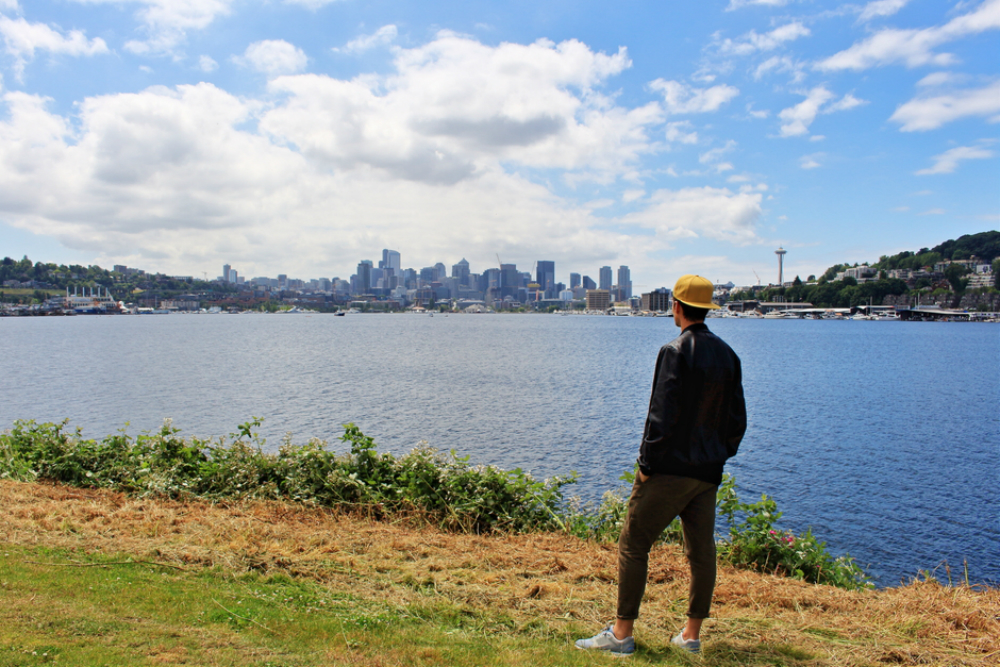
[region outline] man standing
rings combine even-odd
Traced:
[[[695,275],[684,275],[677,281],[673,294],[673,317],[682,334],[659,350],[651,398],[638,460],[638,469],[619,543],[619,575],[617,616],[615,622],[593,637],[576,641],[577,648],[603,650],[618,654],[629,654],[635,651],[633,631],[647,579],[649,551],[662,532],[678,515],[682,522],[685,552],[691,571],[687,624],[671,642],[694,653],[700,652],[700,627],[709,614],[716,579],[715,522],[716,497],[726,460],[736,454],[747,425],[740,359],[726,343],[710,332],[704,322],[708,310],[718,308],[712,301],[713,286],[709,280]]]

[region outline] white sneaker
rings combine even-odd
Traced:
[[[684,639],[682,630],[677,636],[673,638],[671,643],[692,653],[700,653],[701,645],[700,640],[692,639]]]
[[[579,649],[602,650],[619,657],[630,655],[635,651],[635,642],[633,637],[629,637],[620,640],[614,635],[611,624],[591,638],[577,640],[574,645]]]

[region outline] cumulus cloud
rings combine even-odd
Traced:
[[[734,11],[745,7],[754,6],[780,7],[788,4],[789,0],[730,0],[730,4],[727,6],[726,11]]]
[[[396,38],[398,34],[397,27],[391,24],[379,28],[376,32],[371,35],[363,35],[350,41],[342,48],[334,48],[332,51],[346,53],[361,53],[370,49],[391,44]]]
[[[214,59],[207,55],[201,55],[199,58],[199,63],[198,67],[204,72],[212,72],[218,68],[218,63]]]
[[[790,73],[792,83],[800,83],[805,77],[805,66],[803,63],[794,61],[788,56],[773,56],[760,64],[754,69],[753,76],[754,80],[760,80],[764,76],[773,72]]]
[[[560,197],[546,176],[532,179],[535,168],[613,181],[635,173],[640,156],[663,145],[648,135],[667,118],[660,102],[629,108],[600,91],[609,79],[631,65],[625,52],[598,54],[579,42],[487,45],[444,33],[423,47],[397,50],[391,73],[344,80],[310,73],[272,78],[266,100],[242,98],[207,83],[91,97],[79,102],[70,118],[51,111],[43,97],[17,92],[5,93],[0,111],[0,214],[7,224],[56,238],[68,247],[91,250],[102,258],[133,257],[147,267],[192,272],[237,256],[245,274],[272,272],[283,264],[324,275],[382,247],[404,247],[415,266],[459,253],[486,263],[497,252],[524,265],[544,254],[556,261],[606,263],[615,259],[639,268],[643,254],[667,242],[650,226],[651,243],[638,250],[632,236],[614,231],[607,217],[594,219],[588,207]],[[632,202],[643,213],[651,207],[683,213],[670,231],[711,222],[718,231],[698,232],[738,241],[751,237],[760,202],[748,194],[709,189],[664,193]]]
[[[826,156],[824,153],[816,153],[800,157],[800,168],[807,170],[815,169],[823,165],[818,161]]]
[[[665,138],[670,142],[676,142],[684,144],[696,144],[698,141],[698,133],[692,130],[692,124],[688,121],[667,122]]]
[[[43,23],[31,23],[22,18],[12,19],[0,14],[0,34],[3,38],[6,52],[14,59],[13,68],[19,79],[27,63],[34,59],[36,51],[43,50],[53,54],[76,56],[91,56],[108,52],[107,44],[100,37],[88,40],[83,32],[74,30],[64,34]]]
[[[780,132],[783,137],[797,136],[808,134],[809,128],[819,113],[832,113],[852,109],[867,102],[856,98],[849,93],[833,104],[826,104],[835,98],[834,94],[822,86],[818,86],[805,93],[806,99],[794,106],[783,110],[778,114],[782,122]]]
[[[256,70],[269,76],[276,76],[296,73],[304,69],[308,63],[308,58],[302,50],[283,40],[263,40],[249,44],[242,57],[235,58],[236,62],[249,66]]]
[[[1000,122],[1000,79],[981,88],[959,90],[919,96],[898,107],[889,119],[901,124],[901,130],[905,132],[931,130],[953,121],[969,117],[987,117],[989,122]]]
[[[934,165],[928,168],[917,171],[916,175],[929,175],[953,173],[958,167],[960,161],[978,159],[986,159],[994,157],[996,153],[992,150],[986,149],[985,145],[993,142],[984,142],[978,146],[962,146],[951,149],[934,157]]]
[[[664,239],[675,239],[705,237],[739,243],[753,242],[756,238],[755,226],[762,213],[761,205],[762,195],[758,192],[743,192],[735,193],[726,188],[701,187],[676,190],[660,189],[651,194],[648,199],[648,205],[644,210],[624,216],[622,222],[654,230],[657,236]]]
[[[315,10],[338,1],[340,0],[284,0],[284,4],[299,5],[311,10]]]
[[[757,52],[773,50],[788,42],[810,35],[810,30],[800,22],[792,22],[766,33],[760,34],[753,30],[736,40],[726,39],[718,44],[718,51],[724,55],[746,56]]]
[[[986,0],[974,10],[953,19],[944,25],[925,29],[884,29],[842,51],[816,63],[815,68],[824,71],[852,70],[859,71],[873,67],[901,63],[910,68],[925,65],[947,66],[958,61],[954,54],[934,52],[936,48],[949,42],[971,35],[1000,28],[1000,0]]]
[[[894,15],[904,7],[910,0],[874,0],[863,7],[859,16],[859,22],[866,22],[874,18]]]
[[[684,83],[670,80],[658,79],[650,83],[650,88],[663,95],[667,112],[673,114],[714,112],[739,94],[739,89],[726,85],[719,85],[706,88],[695,88]]]
[[[228,15],[235,0],[74,0],[81,3],[128,5],[139,5],[135,15],[147,36],[146,40],[130,40],[125,45],[126,49],[137,54],[156,54],[171,53],[185,38],[187,31],[204,29],[212,23],[216,17]]]

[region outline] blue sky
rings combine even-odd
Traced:
[[[0,0],[0,255],[49,261],[132,266],[178,275],[219,275],[227,262],[246,276],[349,277],[360,259],[379,259],[382,247],[399,250],[406,268],[468,260],[476,273],[502,260],[529,271],[536,260],[554,260],[560,281],[573,271],[597,277],[599,266],[629,264],[637,291],[667,285],[686,271],[740,284],[777,280],[777,245],[787,248],[786,275],[820,273],[832,263],[864,260],[1000,227],[1000,1],[880,0],[850,4],[783,0],[726,0],[702,2],[361,2],[357,0]]]

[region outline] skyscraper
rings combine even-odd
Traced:
[[[222,278],[224,282],[230,282],[230,277],[231,265],[227,264],[223,264],[223,269]]]
[[[456,279],[461,286],[469,286],[470,269],[468,261],[463,258],[460,262],[452,266],[452,277]]]
[[[570,289],[574,289],[580,286],[581,282],[581,275],[578,273],[570,273]]]
[[[581,285],[584,289],[589,290],[597,289],[597,285],[589,276],[585,275],[582,278],[582,283]]]
[[[617,274],[617,282],[619,294],[619,301],[628,301],[632,295],[632,282],[630,276],[630,269],[626,266],[623,265],[619,267]]]
[[[546,298],[555,298],[555,276],[554,261],[538,261],[536,267],[536,281],[544,292]]]
[[[357,267],[357,290],[359,294],[370,294],[372,285],[371,280],[371,271],[373,267],[373,262],[370,260],[362,260]]]
[[[600,268],[599,277],[599,289],[610,291],[612,286],[612,270],[610,266],[604,266]]]

